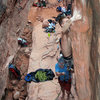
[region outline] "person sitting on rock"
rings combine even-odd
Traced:
[[[67,94],[68,100],[71,93],[71,73],[70,66],[67,65],[62,57],[58,60],[58,62],[55,66],[55,70],[56,74],[58,77],[58,81],[60,85],[62,93],[62,95],[61,100],[64,100],[65,96],[65,91]]]
[[[65,14],[67,16],[72,15],[72,10],[71,9],[72,5],[70,4],[69,3],[66,11],[66,7],[63,7],[59,6],[55,9],[57,10],[55,11],[62,12],[62,14]]]
[[[58,11],[64,13],[67,11],[65,7],[58,6],[56,9],[56,11]]]

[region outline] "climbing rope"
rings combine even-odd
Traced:
[[[55,100],[59,100],[58,99],[61,93],[61,89],[60,91],[55,99]]]

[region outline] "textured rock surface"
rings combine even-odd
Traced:
[[[20,95],[20,93],[21,92],[17,91],[14,93],[13,99],[14,97],[14,100],[18,100]]]
[[[100,67],[99,63],[100,59],[100,55],[98,46],[100,45],[99,43],[100,31],[99,26],[100,28],[100,19],[99,21],[100,14],[97,12],[100,12],[100,4],[99,0],[93,1],[80,0],[76,0],[76,5],[81,11],[83,19],[74,23],[73,24],[71,28],[72,28],[72,36],[71,34],[72,41],[73,53],[75,68],[76,83],[78,95],[79,96],[79,100],[100,100],[100,95],[99,97],[100,89],[100,76],[99,67]],[[91,51],[91,55],[90,53]]]
[[[92,87],[91,86],[92,94],[92,99],[90,100],[100,100],[100,13],[97,12],[100,12],[100,0],[94,0],[96,1],[92,0],[91,0],[91,4],[93,13],[93,30],[92,28],[93,32],[92,40],[91,45],[92,43],[91,48],[91,60],[92,64],[90,70],[91,74],[90,72],[91,80],[91,82],[90,80]]]
[[[71,35],[72,43],[73,52],[74,64],[75,69],[76,83],[77,92],[79,97],[79,100],[91,100],[91,96],[90,83],[89,66],[90,68],[89,62],[90,64],[90,52],[89,54],[90,50],[91,43],[92,29],[92,18],[90,6],[89,5],[87,10],[86,7],[86,5],[84,5],[77,1],[76,4],[78,5],[76,5],[80,10],[82,15],[82,19],[79,21],[74,22],[72,26],[71,25],[72,32],[73,33],[69,35]]]
[[[9,56],[14,55],[14,53],[15,53],[17,49],[16,35],[13,31],[9,30],[11,29],[10,25],[11,27],[10,19],[6,19],[8,20],[3,21],[0,26],[0,85],[1,83],[0,88],[0,98],[1,98],[3,91],[6,86],[7,78],[8,74],[7,73],[7,68],[8,70],[7,65],[5,68],[5,64],[8,62],[6,62]],[[9,24],[9,28],[8,26]]]
[[[0,19],[1,21],[0,28],[0,100],[1,98],[7,83],[8,70],[8,66],[7,63],[11,62],[12,59],[8,58],[14,56],[16,53],[18,49],[17,38],[17,34],[19,34],[19,36],[22,31],[23,31],[27,21],[27,17],[29,8],[31,4],[32,0],[28,1],[24,9],[20,9],[20,3],[17,3],[16,5],[16,0],[0,0],[0,6],[5,6],[6,8],[6,10],[0,7],[1,8],[0,11],[0,17],[1,15]],[[3,15],[3,20],[2,18]],[[2,10],[2,14],[1,12]]]

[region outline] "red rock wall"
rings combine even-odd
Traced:
[[[5,18],[6,14],[6,9],[4,8],[7,8],[7,4],[1,0],[0,7],[1,5],[0,12],[1,10],[0,17],[0,98],[1,98],[7,83],[8,69],[8,67],[6,65],[8,61],[10,56],[13,55],[15,54],[13,53],[17,50],[17,46],[16,35],[12,30],[11,32],[11,19],[7,19]],[[7,0],[3,0],[6,1],[7,3]]]
[[[100,12],[100,1],[98,0],[76,0],[75,2],[75,6],[76,6],[81,10],[82,16],[82,20],[76,22],[75,21],[71,27],[72,31],[71,38],[72,38],[72,42],[73,54],[75,67],[76,83],[77,92],[78,94],[79,100],[100,100],[100,95],[99,97],[100,91],[100,68],[99,70],[100,64],[100,38],[100,19],[100,13],[97,12]]]
[[[93,26],[92,24],[93,29],[92,27],[93,33],[92,40],[91,45],[92,43],[91,48],[91,57],[92,67],[90,68],[90,72],[91,80],[89,81],[93,84],[90,85],[92,85],[91,89],[92,87],[91,91],[92,89],[92,99],[90,100],[100,100],[100,12],[99,14],[100,10],[100,0],[91,0],[91,4],[93,13]]]

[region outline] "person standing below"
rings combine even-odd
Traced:
[[[64,99],[66,95],[64,94],[67,93],[67,100],[69,100],[69,97],[71,93],[71,68],[70,70],[71,67],[67,65],[62,57],[58,60],[58,62],[55,66],[55,72],[58,77],[58,81],[60,85],[62,93],[62,95],[61,100],[65,100]]]

